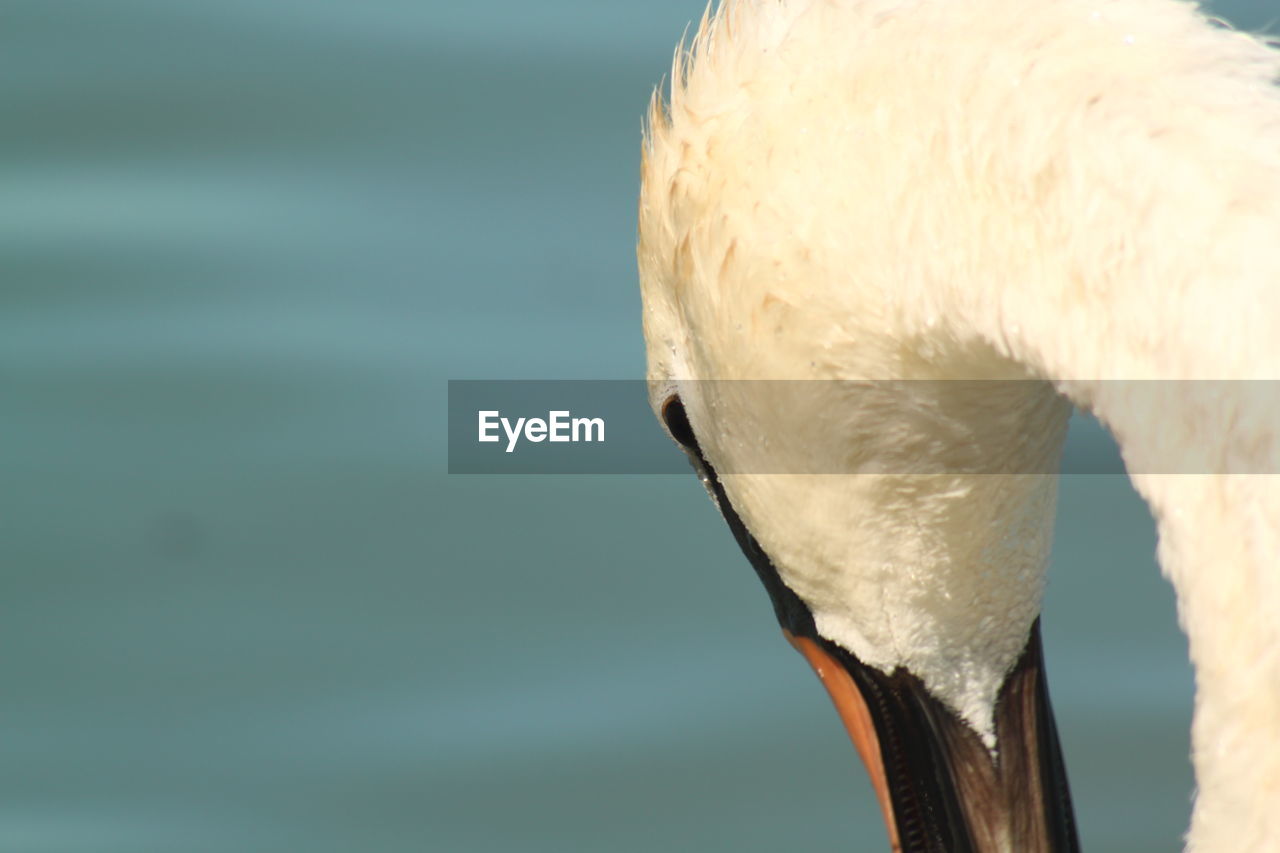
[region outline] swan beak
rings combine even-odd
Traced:
[[[1001,689],[996,709],[997,748],[989,751],[975,732],[928,692],[918,678],[901,669],[889,676],[858,661],[854,656],[825,641],[784,632],[788,640],[811,664],[831,697],[867,769],[878,798],[893,850],[908,853],[951,853],[955,851],[1077,851],[1079,847],[1065,771],[1046,689],[1038,623],[1032,627],[1026,648]]]
[[[1000,689],[994,711],[995,748],[990,750],[977,733],[927,690],[919,678],[901,668],[888,675],[861,662],[853,654],[818,636],[810,608],[782,581],[771,560],[734,509],[715,470],[702,453],[678,396],[665,402],[660,416],[674,439],[681,445],[768,593],[785,636],[805,656],[823,682],[867,768],[878,797],[893,850],[908,853],[1068,853],[1079,849],[1068,786],[1045,679],[1038,620],[1032,625],[1025,648]]]

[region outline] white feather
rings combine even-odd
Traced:
[[[1192,4],[1169,0],[763,0],[722,5],[677,58],[668,113],[655,98],[644,148],[639,257],[655,406],[679,380],[689,417],[732,502],[792,588],[812,607],[819,630],[875,667],[907,666],[993,745],[991,703],[1039,608],[1057,490],[1053,477],[944,474],[977,457],[1015,471],[1051,468],[1061,445],[1067,398],[1107,421],[1159,523],[1161,564],[1177,590],[1199,684],[1192,744],[1199,788],[1187,849],[1232,851],[1280,848],[1280,499],[1280,399],[1270,383],[1241,396],[1239,387],[1182,380],[1277,379],[1280,363],[1280,55],[1264,43],[1210,22]],[[913,385],[909,395],[878,382],[843,386],[696,384],[697,379],[967,379],[1027,377],[994,402],[966,383]],[[758,473],[833,470],[850,476]]]

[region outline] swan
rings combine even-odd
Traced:
[[[1280,52],[1178,0],[728,0],[705,13],[691,44],[678,46],[667,97],[653,93],[642,146],[637,248],[651,407],[689,457],[766,587],[786,636],[818,671],[869,771],[894,849],[912,851],[1077,850],[1078,838],[1043,671],[1038,622],[1055,507],[1056,473],[1071,406],[1095,413],[1116,436],[1132,482],[1157,519],[1160,567],[1174,587],[1197,681],[1191,741],[1197,788],[1185,845],[1195,852],[1280,850],[1280,382]]]

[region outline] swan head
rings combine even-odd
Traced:
[[[724,10],[703,22],[691,53],[678,52],[668,107],[653,99],[644,146],[638,249],[651,404],[691,460],[769,592],[781,627],[821,674],[870,769],[893,840],[909,849],[1057,849],[1075,834],[1042,673],[1036,627],[1051,539],[1057,465],[1070,409],[1049,384],[1034,379],[988,334],[941,310],[928,294],[943,275],[951,291],[964,292],[957,271],[1013,268],[1000,257],[1008,240],[982,240],[984,228],[1024,229],[994,216],[947,220],[940,202],[921,206],[912,195],[924,189],[907,153],[930,142],[874,108],[875,69],[864,69],[853,86],[836,59],[819,51],[824,20],[799,4],[759,4],[740,20]],[[1019,808],[1035,811],[1036,841],[1017,827]],[[967,193],[962,164],[938,193]]]

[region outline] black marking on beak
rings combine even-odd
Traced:
[[[879,742],[901,850],[934,853],[1004,851],[1027,853],[1079,851],[1079,845],[1068,783],[1048,694],[1038,620],[1032,626],[1025,649],[1001,687],[995,709],[996,751],[992,754],[971,727],[928,691],[919,678],[901,667],[889,674],[863,664],[846,650],[822,639],[823,649],[852,677],[869,709]]]
[[[730,502],[714,469],[703,454],[680,398],[674,395],[666,400],[662,408],[663,421],[669,432],[689,457],[691,464],[723,515],[740,547],[755,570],[771,599],[780,626],[794,636],[818,638],[810,609],[780,578],[770,559],[743,523]]]

